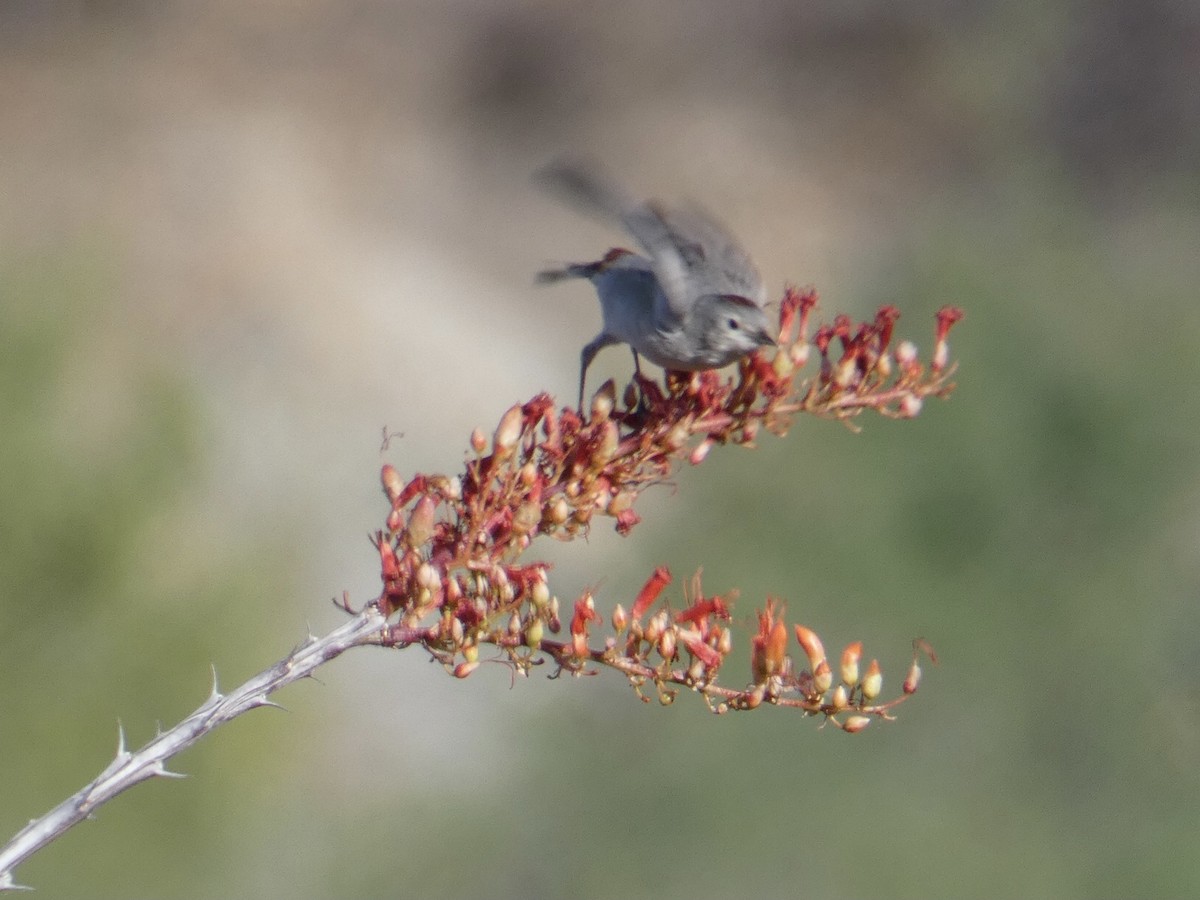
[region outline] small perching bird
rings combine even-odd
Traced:
[[[764,309],[766,292],[758,272],[748,255],[724,227],[694,205],[671,210],[656,201],[639,201],[593,167],[561,160],[538,172],[537,179],[584,210],[625,227],[649,258],[624,249],[612,249],[598,261],[568,265],[539,273],[538,283],[551,283],[570,278],[586,278],[595,287],[602,307],[603,328],[581,353],[580,406],[582,410],[586,372],[595,355],[606,346],[624,342],[632,348],[636,369],[639,353],[665,369],[691,371],[719,368],[742,358],[759,347],[775,344]]]

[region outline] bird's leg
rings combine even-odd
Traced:
[[[606,332],[602,332],[584,347],[581,353],[581,360],[579,394],[579,411],[581,418],[583,415],[583,406],[586,372],[598,352],[605,347],[620,342]]]
[[[647,411],[648,407],[645,396],[645,392],[642,386],[643,376],[640,370],[640,357],[637,351],[631,347],[631,351],[633,356],[635,370],[634,375],[634,383],[636,384],[638,392],[638,403],[635,411],[639,413]]]

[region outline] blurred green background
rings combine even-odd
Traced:
[[[816,284],[827,315],[901,307],[900,332],[928,349],[933,311],[954,302],[968,314],[951,339],[960,389],[911,423],[862,418],[862,434],[813,420],[752,453],[728,448],[642,501],[643,524],[628,541],[599,528],[588,543],[544,547],[563,598],[596,584],[601,608],[629,598],[656,564],[669,564],[680,583],[700,565],[710,592],[739,587],[742,625],[770,592],[835,647],[862,638],[895,690],[914,635],[928,637],[942,659],[897,721],[851,737],[777,710],[716,719],[689,696],[667,709],[640,704],[616,677],[517,683],[498,665],[458,684],[416,654],[357,650],[278,698],[291,712],[259,711],[214,734],[174,762],[190,779],[141,785],[17,870],[44,897],[1111,897],[1200,895],[1200,464],[1197,348],[1200,344],[1200,12],[1190,3],[668,3],[563,4],[547,2],[7,3],[0,8],[0,773],[0,833],[10,834],[91,779],[112,756],[121,722],[135,747],[204,699],[213,668],[232,686],[340,620],[328,597],[371,598],[378,583],[367,533],[383,521],[377,467],[388,460],[402,471],[457,471],[469,432],[540,389],[573,397],[578,350],[599,320],[586,286],[535,292],[530,275],[548,261],[589,258],[621,239],[535,192],[528,174],[561,151],[590,151],[648,193],[703,200],[745,240],[771,285]],[[609,350],[594,371],[624,376],[629,357]],[[404,432],[381,453],[382,428]]]

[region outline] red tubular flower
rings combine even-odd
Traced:
[[[659,566],[644,585],[634,602],[630,615],[631,621],[638,622],[651,605],[655,602],[662,591],[673,579],[667,566]]]
[[[935,348],[931,366],[933,372],[939,372],[944,369],[948,360],[948,349],[947,338],[951,327],[963,318],[963,313],[958,307],[946,306],[939,310],[937,314],[937,323],[935,335]]]
[[[706,644],[700,633],[687,629],[681,629],[678,633],[678,638],[692,655],[703,662],[710,669],[719,666],[722,661],[722,656],[716,649]]]
[[[810,318],[811,314],[818,304],[818,295],[815,289],[810,287],[803,292],[800,297],[800,323],[798,339],[802,341],[807,339]]]
[[[598,624],[603,621],[595,610],[594,601],[591,593],[587,592],[575,602],[573,615],[570,626],[574,655],[581,658],[587,655],[588,624],[593,622]]]
[[[886,353],[891,341],[895,323],[901,315],[899,311],[895,306],[887,305],[878,310],[874,323],[875,330],[879,338],[878,353]]]
[[[823,325],[817,329],[812,342],[817,348],[822,357],[821,372],[821,382],[827,382],[831,369],[831,365],[828,358],[829,346],[834,336],[833,328],[828,325]]]
[[[587,634],[587,623],[599,623],[603,621],[595,609],[594,600],[590,592],[586,592],[575,602],[573,615],[570,630],[572,634]]]
[[[394,550],[389,540],[381,533],[376,533],[376,539],[381,559],[381,576],[384,583],[395,580],[400,576],[399,563]]]
[[[553,412],[554,406],[554,400],[548,393],[542,392],[523,405],[522,410],[526,427],[533,429],[547,415]]]
[[[960,308],[952,306],[946,306],[939,310],[936,317],[937,321],[937,326],[935,338],[938,342],[946,339],[952,326],[963,318],[964,314]]]
[[[804,297],[795,287],[788,285],[785,289],[785,295],[780,305],[780,322],[778,336],[778,343],[789,343],[793,341],[792,330],[801,307]]]
[[[769,676],[781,673],[785,666],[786,659],[787,633],[786,626],[782,619],[782,610],[777,621],[775,617],[776,601],[769,598],[765,608],[758,613],[759,627],[758,633],[752,638],[752,673],[755,683],[762,684]]]
[[[727,622],[730,618],[730,612],[724,601],[720,596],[709,598],[699,598],[690,606],[676,616],[676,622],[681,623],[695,623],[701,626],[702,633],[707,630],[705,626],[708,616],[713,615]]]
[[[398,508],[407,505],[417,494],[425,492],[428,488],[428,479],[423,475],[417,475],[407,483],[393,502],[393,507]]]
[[[853,327],[853,323],[850,317],[845,314],[839,314],[834,319],[832,329],[833,336],[840,338],[842,340],[844,349],[848,349]]]

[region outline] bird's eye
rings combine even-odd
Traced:
[[[735,331],[739,329],[740,325],[739,321],[735,318],[729,318],[727,321],[727,325],[729,329]]]

